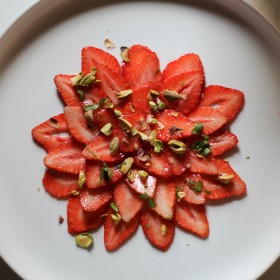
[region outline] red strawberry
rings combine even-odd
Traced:
[[[134,88],[138,86],[143,85],[149,82],[159,83],[161,80],[161,74],[159,62],[158,58],[156,54],[146,47],[139,45],[135,45],[130,48],[128,52],[129,62],[125,62],[122,66],[122,71],[123,77],[128,80],[131,88]]]
[[[173,152],[166,149],[165,151],[165,155],[167,160],[170,164],[172,168],[172,171],[173,175],[177,176],[182,174],[190,165],[190,161],[188,157],[184,155],[180,155],[176,154]]]
[[[204,80],[204,73],[200,71],[194,71],[190,72],[184,73],[178,75],[172,76],[162,82],[161,87],[162,97],[165,102],[169,108],[173,109],[180,112],[185,115],[186,115],[193,111],[197,106],[200,100],[201,93]],[[173,101],[168,101],[169,98],[166,95],[165,91],[175,91],[180,95],[181,99]]]
[[[45,151],[49,151],[59,146],[60,144],[65,143],[71,142],[71,137],[65,137],[59,136],[59,132],[60,133],[68,132],[68,127],[65,118],[64,114],[60,114],[60,115],[55,116],[33,128],[32,133],[34,140],[41,144],[47,150]]]
[[[207,135],[208,135],[216,131],[224,125],[227,121],[226,117],[223,114],[216,110],[210,107],[199,107],[187,117],[195,123],[202,123],[203,125],[203,130],[202,132]]]
[[[117,97],[117,93],[128,88],[128,84],[126,80],[119,74],[110,69],[109,66],[103,65],[99,65],[95,68],[97,68],[96,78],[101,81],[99,87],[114,104],[118,104],[119,103],[119,99]]]
[[[114,115],[113,110],[102,108],[94,114],[93,118],[93,122],[96,127],[100,129],[106,125],[106,124],[111,123],[113,128],[119,128],[119,122],[115,116]]]
[[[69,143],[70,144],[65,144],[57,147],[47,154],[44,159],[44,163],[48,168],[62,172],[70,173],[75,174],[79,174],[80,171],[85,171],[85,159],[82,155],[82,151],[81,147],[77,144]]]
[[[93,127],[89,128],[85,118],[84,113],[81,107],[79,106],[66,106],[64,109],[65,116],[68,126],[70,132],[73,137],[78,141],[84,144],[87,144],[96,138],[99,133],[97,129]]]
[[[166,68],[163,71],[162,75],[162,79],[164,80],[172,76],[192,71],[199,71],[204,72],[203,66],[199,56],[198,55],[193,53],[189,53],[184,55],[173,61],[167,64]]]
[[[91,160],[97,160],[104,161],[107,163],[113,163],[121,161],[121,160],[124,156],[124,155],[118,152],[117,152],[113,154],[110,153],[110,145],[113,139],[112,135],[110,136],[104,136],[100,134],[99,136],[98,136],[92,141],[87,145],[83,151],[83,155],[86,159]]]
[[[236,135],[228,131],[220,131],[210,136],[208,142],[210,145],[212,154],[215,156],[218,156],[231,149],[238,144],[238,139]]]
[[[182,114],[178,112],[168,109],[167,109],[162,113],[157,115],[157,119],[160,125],[157,129],[157,137],[158,139],[164,141],[162,142],[167,142],[171,140],[172,139],[177,139],[177,140],[188,137],[188,136],[192,135],[192,131],[194,126],[194,123],[189,119]]]
[[[181,203],[177,203],[175,211],[175,216],[174,216],[176,224],[178,225],[185,230],[190,231],[195,234],[203,238],[204,238],[208,237],[209,233],[209,226],[204,205],[197,205],[188,203],[184,201],[179,202]]]
[[[92,68],[92,67],[96,67],[97,65],[101,64],[105,65],[118,74],[122,73],[121,72],[121,69],[118,60],[113,56],[109,53],[98,48],[93,47],[91,46],[87,46],[82,49],[82,72],[86,74],[90,72]]]
[[[125,182],[121,182],[116,185],[114,191],[114,201],[115,201],[118,208],[118,210],[124,222],[128,222],[132,219],[138,214],[141,209],[143,204],[143,200],[140,198],[138,193],[128,186]]]
[[[50,170],[46,170],[42,181],[45,189],[50,195],[56,198],[67,198],[72,193],[70,192],[78,189],[78,176],[76,175],[64,173],[57,172]]]
[[[157,181],[157,185],[155,195],[153,199],[157,207],[153,208],[152,208],[157,214],[161,216],[165,219],[171,220],[173,218],[175,202],[176,202],[176,188],[175,184],[171,181],[161,179]]]
[[[221,159],[218,159],[216,162],[217,165],[219,170],[219,175],[233,175],[233,178],[228,181],[229,182],[223,181],[219,181],[217,177],[215,178],[208,177],[204,178],[203,183],[204,189],[208,189],[209,193],[207,196],[208,199],[215,200],[221,199],[234,196],[240,196],[245,194],[246,192],[246,184],[231,167],[229,163],[228,162]]]
[[[123,176],[123,175],[118,166],[113,166],[109,165],[108,167],[112,169],[112,178],[111,180],[107,182],[104,178],[100,181],[101,169],[102,171],[103,166],[102,162],[96,161],[88,161],[86,165],[86,183],[88,187],[88,188],[93,189],[105,186],[106,185],[110,185],[120,180]]]
[[[215,85],[212,85],[207,87],[204,91],[204,96],[200,104],[200,107],[211,107],[219,111],[227,118],[228,122],[230,122],[236,117],[243,107],[245,102],[244,97],[244,93],[238,90],[233,89]]]
[[[213,174],[215,175],[219,173],[218,167],[217,166],[216,161],[213,156],[208,155],[207,157],[197,156],[194,152],[190,151],[189,151],[186,156],[188,157],[190,164],[190,166],[189,171],[194,173]]]
[[[95,212],[105,205],[111,200],[112,196],[112,190],[109,188],[104,187],[102,188],[98,188],[93,190],[85,189],[85,190],[81,192],[80,197],[81,204],[83,209],[88,212]]]
[[[60,74],[55,76],[54,81],[60,95],[62,99],[67,106],[79,106],[80,104],[80,99],[78,94],[72,84],[71,78],[75,77],[75,75],[68,75]]]
[[[110,209],[108,212],[104,222],[104,242],[105,246],[108,251],[113,251],[117,249],[124,243],[134,234],[137,229],[139,222],[139,215],[137,215],[132,219],[128,222],[124,222],[123,220],[120,221],[118,225],[115,225],[111,216],[112,213],[113,215],[113,210]]]
[[[68,231],[69,233],[74,234],[81,233],[97,227],[102,223],[100,216],[102,212],[94,212],[92,213],[84,211],[80,202],[80,198],[78,197],[74,197],[69,199],[67,206],[67,213]]]
[[[166,251],[168,249],[172,242],[174,238],[175,232],[175,225],[173,220],[167,220],[163,218],[156,213],[148,209],[145,209],[142,213],[140,221],[145,235],[147,239],[151,242],[151,244],[157,248],[162,251]]]
[[[132,168],[129,174],[128,179],[126,179],[126,181],[132,189],[134,189],[137,193],[141,194],[145,194],[145,193],[151,197],[154,196],[157,180],[154,176],[148,175],[147,178],[143,179],[140,178],[138,170]]]

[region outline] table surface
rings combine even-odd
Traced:
[[[0,1],[0,35],[1,37],[4,33],[14,21],[34,4],[39,0],[9,0],[9,6],[6,1]],[[242,0],[252,6],[262,13],[263,16],[276,28],[280,30],[280,0]],[[7,280],[21,280],[21,278],[7,266],[5,262],[0,258],[0,279]],[[280,257],[274,264],[264,275],[259,278],[259,280],[276,280],[280,279]],[[11,6],[14,9],[10,9]]]

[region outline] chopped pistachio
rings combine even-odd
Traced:
[[[175,117],[178,117],[179,113],[177,112],[172,112],[171,115]]]
[[[156,139],[155,143],[154,150],[156,153],[159,153],[163,151],[163,144],[161,140]]]
[[[176,189],[176,194],[177,200],[178,202],[182,200],[185,196],[185,192],[179,190],[181,189],[178,187]]]
[[[91,73],[89,73],[80,80],[78,85],[80,86],[84,86],[87,87],[91,85],[92,83],[96,81],[96,79],[95,74],[94,74],[90,72]]]
[[[79,174],[78,181],[78,185],[79,189],[82,189],[84,184],[86,181],[86,175],[84,171],[80,171]]]
[[[131,184],[132,183],[134,182],[137,175],[137,170],[129,170],[128,174],[127,175],[128,180]]]
[[[73,190],[69,193],[74,196],[77,196],[81,193],[77,190]]]
[[[91,245],[92,247],[93,241],[93,237],[91,233],[82,233],[75,236],[75,241],[78,246],[84,249],[88,249]]]
[[[228,184],[231,180],[232,178],[233,180],[234,176],[233,174],[223,174],[219,176],[218,177],[219,181],[224,184]]]
[[[182,142],[177,140],[170,140],[168,143],[169,147],[174,153],[179,154],[181,155],[185,153],[187,149],[186,145]]]
[[[163,91],[163,95],[168,101],[173,102],[171,101],[176,101],[182,99],[182,97],[178,92],[174,91],[165,90]]]
[[[165,224],[162,224],[160,228],[161,232],[162,235],[166,235],[167,231],[167,228]]]
[[[136,128],[132,128],[131,131],[131,136],[135,136],[139,134],[139,132]]]
[[[143,133],[138,131],[138,135],[140,136],[143,141],[146,141],[150,138],[145,134]]]
[[[199,122],[195,124],[193,130],[192,129],[192,134],[193,134],[197,135],[201,133],[204,127],[202,123],[200,122]]]
[[[117,98],[122,99],[126,98],[130,95],[132,94],[132,90],[130,89],[128,90],[119,91],[117,94]]]
[[[122,115],[121,111],[117,110],[114,110],[114,116],[117,118],[121,117]]]
[[[156,138],[156,131],[154,130],[152,131],[151,131],[148,138],[150,142],[151,145],[154,146],[155,146]]]
[[[118,212],[118,208],[116,204],[117,203],[111,202],[111,204],[110,205],[112,209],[116,212]]]
[[[115,226],[116,226],[120,223],[121,219],[121,215],[118,213],[114,213],[116,214],[111,214],[111,217]]]
[[[143,194],[139,197],[145,200],[147,200],[148,204],[150,208],[155,208],[157,206],[153,199],[146,193]]]
[[[113,172],[111,168],[109,168],[105,162],[101,162],[103,163],[103,166],[100,173],[100,184],[102,183],[103,179],[108,182],[109,181],[111,181],[112,180]]]
[[[111,123],[107,123],[107,124],[103,126],[100,130],[104,135],[108,136],[112,134],[112,125]]]
[[[125,159],[121,165],[120,169],[123,174],[127,174],[131,168],[134,162],[134,161],[133,157],[129,157]]]
[[[114,108],[114,104],[112,103],[110,99],[106,98],[104,101],[104,107],[110,109]]]
[[[195,186],[189,187],[197,193],[200,193],[202,190],[202,182],[201,181],[197,181]]]
[[[127,47],[121,47],[121,56],[123,60],[123,61],[127,62],[131,61],[129,59],[129,48]]]
[[[110,154],[114,154],[118,151],[120,143],[119,137],[115,136],[112,140],[109,147],[110,153]]]
[[[148,176],[149,175],[146,171],[142,170],[139,170],[138,173],[141,180],[145,180]]]
[[[94,122],[93,119],[93,110],[89,110],[85,112],[84,115],[85,118],[88,125],[90,125],[92,127]]]
[[[211,191],[206,189],[204,189],[204,192],[209,195],[211,194]]]
[[[160,100],[157,102],[158,110],[162,110],[161,111],[165,109],[166,107],[165,103],[162,101]]]
[[[81,71],[79,74],[72,78],[71,77],[72,86],[76,86],[79,85],[80,82],[84,76],[84,75]]]
[[[155,98],[159,96],[160,94],[158,91],[154,90],[150,90],[147,96],[147,98],[150,102],[151,101]]]
[[[122,117],[119,117],[120,125],[123,130],[128,133],[130,132],[132,128],[132,124],[126,120]]]
[[[153,101],[149,101],[149,105],[151,109],[153,112],[157,112],[158,111],[158,107],[156,103]]]
[[[83,101],[85,96],[84,91],[81,89],[77,89],[77,92],[79,95],[80,100]]]
[[[158,125],[158,129],[161,130],[165,127],[162,123],[158,121],[157,123]]]
[[[115,48],[115,44],[109,39],[107,37],[104,41],[105,46],[109,49],[111,49]]]

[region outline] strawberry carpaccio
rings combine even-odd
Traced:
[[[206,213],[207,201],[243,196],[247,192],[245,183],[222,156],[226,152],[236,146],[238,142],[237,136],[228,130],[229,125],[234,121],[244,104],[244,95],[241,91],[218,85],[205,85],[205,73],[200,57],[194,53],[186,54],[171,62],[161,72],[159,59],[155,53],[143,45],[134,45],[129,48],[121,47],[122,64],[110,53],[91,46],[82,49],[82,58],[81,71],[75,75],[58,74],[53,80],[65,105],[62,113],[52,117],[32,130],[33,138],[44,147],[47,153],[44,159],[46,170],[43,179],[44,188],[52,196],[59,199],[67,199],[67,220],[69,233],[83,238],[90,230],[104,226],[104,243],[107,250],[112,251],[117,249],[133,236],[139,225],[151,244],[160,250],[166,251],[173,242],[176,226],[205,239],[209,234],[209,224]]]

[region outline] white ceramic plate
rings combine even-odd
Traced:
[[[179,279],[255,279],[265,271],[280,254],[280,225],[277,219],[280,212],[279,142],[280,136],[280,78],[280,36],[265,23],[255,12],[239,1],[221,4],[208,1],[198,6],[186,1],[137,2],[133,1],[104,1],[101,5],[94,1],[59,1],[45,0],[32,8],[13,26],[0,42],[1,73],[0,80],[0,126],[1,130],[0,163],[1,192],[0,199],[0,213],[1,229],[0,248],[1,256],[25,279]],[[35,125],[63,111],[52,80],[57,73],[77,73],[80,69],[80,52],[83,46],[92,45],[105,49],[103,42],[108,37],[118,46],[112,53],[119,56],[119,46],[140,43],[148,46],[157,53],[163,66],[169,61],[187,52],[197,52],[204,63],[207,84],[218,84],[239,89],[246,93],[246,106],[232,126],[232,131],[239,136],[239,150],[230,156],[229,160],[234,168],[247,183],[248,195],[240,200],[208,205],[207,210],[211,233],[206,241],[177,229],[174,243],[166,253],[161,253],[150,246],[140,228],[135,236],[124,246],[114,253],[108,253],[103,247],[103,228],[94,233],[95,243],[94,249],[90,252],[76,248],[72,237],[67,234],[67,224],[58,225],[58,215],[66,216],[66,202],[53,199],[42,188],[41,180],[44,172],[43,159],[44,151],[33,143],[30,132]]]

